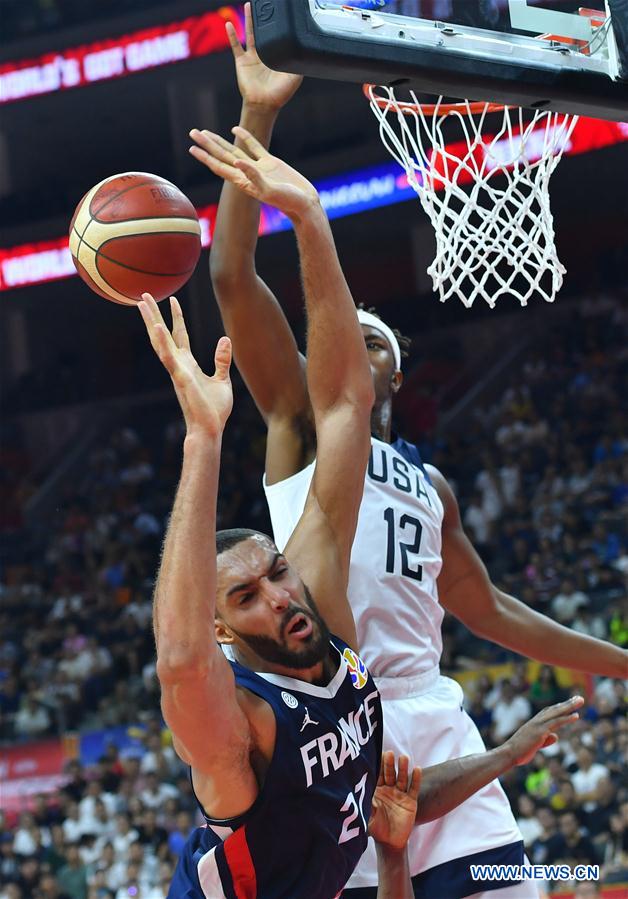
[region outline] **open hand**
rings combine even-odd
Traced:
[[[190,153],[218,176],[238,187],[253,198],[276,207],[291,219],[298,219],[319,203],[317,191],[309,181],[286,163],[271,154],[244,128],[237,126],[231,130],[240,140],[242,147],[236,147],[215,133],[193,129],[189,134],[196,144],[190,148]]]
[[[576,722],[579,717],[578,710],[584,703],[583,697],[575,696],[568,700],[545,708],[527,723],[523,725],[503,744],[508,747],[514,756],[513,760],[515,765],[525,765],[532,760],[537,751],[552,745],[558,741],[557,731],[567,725]]]
[[[409,779],[409,757],[401,755],[398,760],[398,771],[396,770],[394,753],[386,750],[383,754],[378,781],[373,798],[368,829],[370,834],[376,842],[387,845],[394,849],[403,849],[406,845],[415,822],[417,811],[417,804],[421,779],[421,768],[415,767]]]
[[[234,57],[239,90],[244,102],[252,106],[262,107],[269,110],[278,110],[290,100],[302,82],[302,76],[270,70],[260,59],[256,51],[250,3],[245,3],[246,50],[241,44],[235,28],[231,22],[226,23],[226,31]]]
[[[144,293],[138,305],[154,350],[171,377],[185,420],[188,434],[198,432],[214,437],[220,436],[231,411],[233,399],[229,372],[231,360],[231,341],[226,337],[221,337],[215,351],[215,373],[211,378],[202,371],[191,352],[189,338],[181,308],[175,297],[170,298],[173,326],[170,332],[153,297],[148,293]]]

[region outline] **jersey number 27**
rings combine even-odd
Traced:
[[[343,827],[337,843],[341,844],[348,841],[360,835],[362,829],[360,826],[360,820],[364,831],[366,831],[367,825],[363,810],[364,798],[365,797],[367,773],[365,772],[363,776],[355,786],[353,791],[348,792],[345,802],[339,811],[348,813],[343,820]],[[358,826],[351,826],[359,817]]]

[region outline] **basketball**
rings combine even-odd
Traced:
[[[158,302],[178,291],[187,281],[193,272],[201,251],[200,226],[196,212],[191,202],[174,184],[156,175],[137,172],[130,172],[109,177],[94,186],[80,201],[71,220],[69,243],[73,261],[79,275],[91,289],[106,299],[119,304],[133,305],[141,299],[142,292],[150,292]]]

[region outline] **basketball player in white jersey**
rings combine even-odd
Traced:
[[[613,677],[627,676],[627,653],[612,645],[569,631],[496,589],[463,531],[456,500],[444,477],[432,467],[422,465],[415,448],[391,435],[392,400],[402,383],[399,345],[395,335],[381,320],[363,316],[362,326],[375,386],[376,401],[372,416],[372,450],[351,561],[349,591],[363,657],[377,681],[383,699],[386,730],[384,748],[411,755],[412,764],[424,767],[484,750],[479,733],[462,708],[462,691],[455,682],[439,676],[443,607],[449,610],[477,634],[524,655],[548,663]],[[277,301],[255,271],[254,259],[260,206],[227,182],[222,191],[212,250],[212,276],[225,327],[233,341],[236,362],[268,426],[265,484],[277,545],[283,547],[301,513],[310,482],[316,449],[302,356]],[[491,898],[528,899],[536,894],[530,882],[503,887],[496,883],[473,884],[469,870],[470,862],[522,863],[523,851],[521,837],[500,784],[495,780],[447,815],[456,783],[449,780],[447,791],[422,792],[415,830],[409,844],[410,867],[416,894],[431,899],[452,899],[485,893]],[[232,29],[228,29],[244,102],[241,121],[267,147],[277,112],[299,87],[299,77],[268,71],[256,56],[249,18],[245,52]],[[377,881],[374,849],[370,845],[348,886],[373,889]],[[200,132],[192,133],[200,149],[192,151],[201,162],[208,138]],[[460,778],[469,786],[469,774],[460,766]]]

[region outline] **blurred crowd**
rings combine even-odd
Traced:
[[[171,407],[138,411],[133,422],[122,422],[88,455],[77,476],[60,488],[53,515],[40,524],[33,554],[6,564],[0,585],[0,722],[3,742],[13,744],[73,732],[125,725],[143,727],[143,754],[121,757],[112,745],[95,768],[85,769],[76,760],[69,764],[67,785],[55,796],[35,798],[32,810],[1,827],[0,899],[119,899],[123,896],[161,899],[183,841],[196,818],[190,783],[161,726],[151,624],[151,595],[160,549],[180,467],[183,424]],[[424,457],[442,469],[458,491],[465,526],[499,586],[570,627],[626,646],[628,639],[626,611],[628,472],[628,439],[625,404],[628,368],[627,304],[603,298],[580,306],[558,335],[551,332],[516,364],[496,401],[477,410],[458,434],[424,433],[420,447]],[[580,722],[529,766],[512,772],[504,781],[533,862],[571,860],[600,863],[607,882],[628,881],[628,795],[624,769],[628,739],[625,684],[605,681],[597,683]],[[264,427],[236,375],[236,402],[224,443],[218,527],[240,524],[270,531],[261,484],[264,448]],[[501,742],[537,710],[567,694],[552,669],[515,663],[508,680],[479,675],[468,690],[468,708],[489,746]],[[444,671],[456,673],[514,661],[505,650],[476,639],[449,616],[445,622]]]
[[[121,758],[113,744],[96,765],[86,768],[76,759],[67,764],[67,783],[53,796],[34,796],[31,810],[23,812],[12,826],[3,821],[0,849],[0,898],[5,899],[124,899],[165,899],[178,855],[196,819],[196,804],[187,772],[177,758],[159,718],[152,718],[145,725],[142,753]]]
[[[628,883],[628,785],[626,777],[626,760],[628,756],[628,720],[626,713],[628,694],[625,681],[599,680],[578,722],[562,734],[559,742],[537,754],[530,765],[512,770],[502,780],[523,836],[528,856],[532,864],[600,865],[603,883]],[[500,744],[536,712],[581,690],[575,687],[561,688],[552,667],[541,666],[534,678],[528,679],[526,663],[516,662],[511,676],[494,682],[483,673],[467,691],[467,708],[488,746]]]

